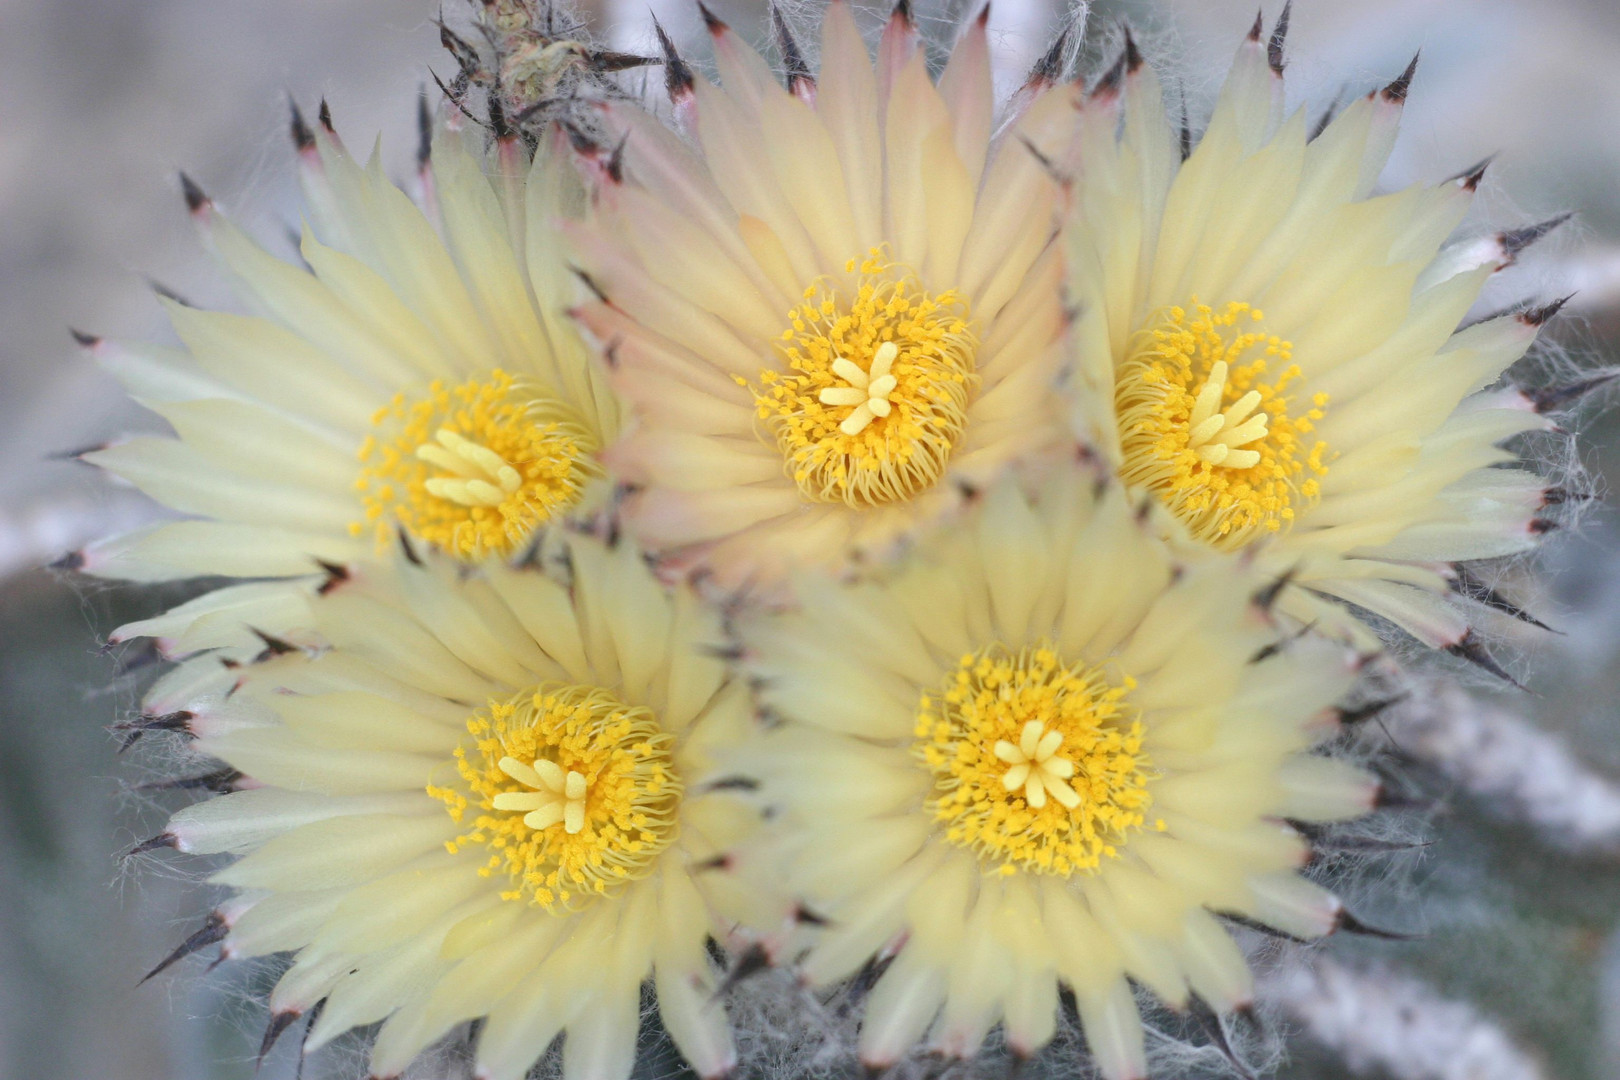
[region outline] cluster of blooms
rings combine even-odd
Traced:
[[[883,1068],[922,1051],[970,1059],[998,1025],[1014,1055],[1032,1055],[1076,1022],[1106,1080],[1147,1075],[1140,997],[1218,1017],[1250,1005],[1254,978],[1232,926],[1313,940],[1356,922],[1306,870],[1317,828],[1373,809],[1377,780],[1332,752],[1366,696],[1357,675],[1396,631],[1490,667],[1469,623],[1480,602],[1508,606],[1459,564],[1532,549],[1559,494],[1503,441],[1545,429],[1560,397],[1500,381],[1554,309],[1523,309],[1457,329],[1486,281],[1544,228],[1449,242],[1481,174],[1374,196],[1412,71],[1315,128],[1283,107],[1283,21],[1248,34],[1200,140],[1168,122],[1159,82],[1127,35],[1117,62],[1092,80],[1067,78],[1061,42],[1006,103],[994,102],[985,15],[968,21],[937,79],[904,0],[882,28],[874,60],[846,0],[826,3],[816,71],[778,14],[781,74],[707,9],[718,85],[663,43],[668,109],[614,91],[607,73],[634,60],[547,38],[541,4],[486,4],[495,67],[450,33],[463,69],[423,151],[418,201],[349,153],[329,122],[293,124],[309,207],[299,266],[273,258],[186,184],[193,218],[257,315],[170,308],[184,351],[90,339],[90,347],[179,437],[131,439],[88,457],[186,516],[80,552],[84,572],[146,582],[219,574],[242,579],[114,635],[149,638],[173,661],[128,729],[182,732],[217,797],[179,810],[148,847],[237,856],[210,879],[239,891],[171,959],[216,942],[228,958],[291,954],[271,997],[270,1039],[307,1015],[306,1050],[379,1021],[369,1069],[388,1078],[468,1020],[479,1077],[522,1078],[560,1035],[567,1080],[624,1080],[649,987],[663,1028],[699,1076],[724,1076],[738,1063],[723,1001],[765,962],[860,1004],[859,1060]]]

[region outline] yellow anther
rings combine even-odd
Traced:
[[[594,441],[572,411],[539,387],[520,384],[499,370],[486,380],[475,380],[452,387],[436,381],[418,401],[410,402],[401,394],[374,417],[375,433],[367,438],[359,456],[364,464],[356,484],[367,519],[376,530],[379,546],[391,542],[396,524],[420,539],[466,558],[513,551],[535,528],[572,506],[597,468],[591,459]]]
[[[1315,501],[1319,477],[1326,473],[1327,446],[1303,438],[1322,417],[1327,397],[1318,393],[1303,414],[1291,415],[1288,387],[1300,374],[1291,363],[1292,343],[1241,326],[1260,322],[1260,315],[1246,304],[1232,303],[1219,313],[1197,302],[1160,311],[1133,339],[1131,353],[1119,370],[1116,393],[1126,482],[1152,488],[1197,536],[1220,547],[1236,547],[1264,533],[1277,531],[1294,518],[1297,506]],[[1283,366],[1273,381],[1263,381],[1272,360]]]
[[[1143,750],[1141,725],[1125,696],[1133,682],[1114,685],[1097,669],[1064,666],[1049,646],[1014,653],[997,646],[964,657],[938,693],[923,696],[919,707],[914,754],[935,778],[929,807],[949,841],[974,850],[1000,873],[1025,871],[1066,875],[1093,870],[1125,844],[1128,832],[1140,827],[1151,799],[1146,786],[1152,774]]]
[[[450,844],[453,852],[475,844],[489,847],[489,872],[503,872],[513,885],[507,896],[558,912],[572,910],[650,872],[655,858],[678,834],[677,810],[684,789],[671,764],[673,737],[661,731],[649,709],[627,706],[610,692],[595,687],[544,685],[505,701],[493,701],[468,720],[469,739],[455,751],[455,768],[464,787],[430,786],[427,794],[442,801],[453,819],[462,824],[470,807],[478,811],[465,832]]]
[[[967,302],[952,291],[932,295],[921,288],[907,269],[885,262],[878,248],[859,264],[860,278],[853,290],[841,290],[821,281],[806,289],[803,303],[789,312],[781,346],[787,371],[764,370],[753,389],[758,416],[769,426],[785,459],[785,469],[808,499],[862,508],[912,498],[939,480],[965,426],[967,405],[979,381],[973,366],[978,341],[969,328]]]

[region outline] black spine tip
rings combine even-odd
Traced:
[[[1140,70],[1144,62],[1143,56],[1139,50],[1129,26],[1125,24],[1122,28],[1124,40],[1124,54],[1127,74],[1134,74]]]
[[[1325,132],[1334,119],[1337,113],[1337,103],[1333,103],[1326,108],[1309,131],[1307,142],[1313,142]]]
[[[260,659],[266,659],[272,656],[285,655],[299,651],[299,647],[282,638],[275,636],[253,627],[247,627],[265,646],[265,650]]]
[[[600,153],[601,147],[592,136],[576,124],[565,122],[563,126],[573,151],[583,157],[588,159],[593,158]]]
[[[1267,45],[1267,55],[1270,68],[1279,78],[1283,73],[1285,66],[1284,49],[1291,16],[1292,0],[1287,0]]]
[[[570,268],[576,277],[599,302],[606,304],[611,303],[608,296],[590,274],[581,268],[575,266]]]
[[[1451,586],[1453,591],[1486,607],[1543,630],[1556,633],[1552,628],[1506,597],[1482,579],[1466,563],[1453,564]]]
[[[107,443],[98,443],[81,447],[76,449],[53,452],[45,455],[45,460],[82,463],[85,456],[91,453],[106,449],[108,445]]]
[[[488,127],[497,140],[510,138],[513,133],[503,103],[498,83],[494,92],[489,94],[486,102]]]
[[[1476,191],[1494,158],[1494,154],[1483,159],[1471,167],[1453,176],[1449,179],[1470,193]]]
[[[987,27],[991,11],[991,3],[986,0],[977,17],[976,22],[981,29]]]
[[[419,169],[426,169],[431,162],[433,138],[433,115],[426,88],[424,85],[419,91],[417,106],[417,131],[418,135],[417,162]]]
[[[405,529],[402,527],[397,530],[397,539],[404,557],[412,566],[422,567],[424,563],[411,541]]]
[[[891,14],[891,19],[899,20],[909,27],[915,24],[910,0],[897,0]]]
[[[770,5],[771,19],[789,90],[795,92],[815,85],[814,77],[778,3],[773,1]]]
[[[1338,721],[1342,726],[1353,727],[1379,716],[1390,708],[1409,699],[1411,695],[1409,691],[1403,691],[1390,697],[1367,702],[1357,706],[1338,710]]]
[[[210,201],[205,193],[197,183],[185,173],[181,172],[179,176],[183,195],[189,212],[195,214],[200,212],[208,205]]]
[[[1461,658],[1521,690],[1526,689],[1494,659],[1475,635],[1473,630],[1469,629],[1456,643],[1445,647],[1445,651]]]
[[[607,50],[601,50],[588,54],[587,60],[591,70],[604,73],[615,73],[659,63],[655,58]]]
[[[145,282],[157,296],[183,307],[192,308],[197,307],[190,300],[165,284],[152,278],[148,277]]]
[[[1272,938],[1297,944],[1309,944],[1308,939],[1291,934],[1254,919],[1232,912],[1220,911],[1215,913],[1225,921],[1234,925]]]
[[[1383,88],[1381,95],[1384,100],[1393,104],[1404,104],[1421,55],[1420,51],[1414,55],[1407,67],[1399,77]]]
[[[196,717],[190,710],[180,710],[160,715],[143,714],[135,718],[113,725],[112,730],[120,739],[119,753],[125,752],[146,734],[155,731],[165,731],[191,736],[190,722]]]
[[[720,778],[705,785],[705,790],[710,792],[727,790],[753,792],[758,790],[760,786],[759,781],[751,777],[738,775]]]
[[[296,150],[300,152],[312,149],[315,145],[315,138],[304,117],[296,101],[289,96],[290,120],[290,133]]]
[[[736,961],[715,994],[716,999],[723,997],[745,980],[771,967],[770,955],[762,945],[756,943],[750,946]]]
[[[262,1066],[263,1062],[282,1034],[301,1017],[302,1013],[294,1010],[286,1010],[271,1015],[262,1038],[257,1057],[258,1066]]]
[[[1252,601],[1257,608],[1264,613],[1269,614],[1280,596],[1292,582],[1298,572],[1299,567],[1293,567],[1263,587],[1253,595]]]
[[[1252,43],[1257,43],[1261,41],[1264,32],[1263,9],[1257,11],[1257,15],[1247,36],[1247,40]]]
[[[1394,941],[1413,941],[1421,939],[1422,935],[1405,933],[1387,930],[1368,924],[1350,914],[1348,910],[1342,908],[1338,914],[1336,929],[1352,934]]]
[[[718,36],[729,30],[729,26],[715,15],[702,0],[698,0],[697,5],[701,16],[708,31],[713,35]]]
[[[70,333],[77,344],[85,348],[92,349],[99,345],[101,341],[101,337],[84,332],[77,329],[70,328]]]
[[[1620,369],[1615,369],[1563,386],[1545,388],[1541,390],[1524,392],[1536,412],[1543,415],[1565,409],[1578,401],[1588,393],[1620,377]]]
[[[223,915],[216,911],[210,914],[199,929],[190,935],[155,967],[140,980],[143,984],[182,959],[204,948],[224,940],[230,930]]]
[[[691,868],[696,872],[730,871],[732,864],[732,859],[729,853],[723,853],[692,864]]]
[[[1541,222],[1518,229],[1506,231],[1498,234],[1498,240],[1507,258],[1510,262],[1526,249],[1558,228],[1573,216],[1572,212],[1567,212]]]
[[[1070,37],[1070,29],[1066,26],[1032,68],[1027,81],[1028,85],[1053,85],[1062,78],[1065,70]]]
[[[123,858],[127,859],[161,849],[177,849],[177,839],[172,833],[162,832],[132,846],[124,852]]]
[[[1543,506],[1561,505],[1567,503],[1583,503],[1595,501],[1599,498],[1599,494],[1591,491],[1577,491],[1561,487],[1550,487],[1543,492],[1542,501]]]
[[[623,184],[625,175],[624,166],[625,152],[630,133],[626,132],[614,147],[607,160],[605,167],[605,173],[615,184]]]
[[[679,55],[673,42],[659,22],[654,18],[654,27],[663,53],[664,61],[665,89],[672,101],[690,95],[695,82],[695,78],[691,68]]]
[[[81,570],[86,562],[82,550],[76,550],[67,553],[48,564],[48,569],[72,572]]]
[[[1212,1006],[1194,993],[1189,998],[1189,1012],[1208,1037],[1211,1044],[1218,1050],[1241,1080],[1256,1080],[1255,1074],[1238,1054],[1231,1042],[1221,1017]]]
[[[1128,49],[1122,49],[1119,56],[1098,81],[1091,91],[1091,98],[1105,98],[1118,94],[1123,85],[1128,67]]]
[[[795,907],[794,918],[797,923],[823,928],[833,925],[831,920],[801,903]]]
[[[1544,325],[1557,315],[1561,310],[1575,294],[1572,293],[1543,305],[1530,307],[1520,313],[1517,317],[1526,325],[1532,327],[1539,327]],[[1610,375],[1604,377],[1604,381],[1614,376]]]
[[[315,559],[316,564],[325,575],[325,579],[317,589],[318,595],[326,595],[350,579],[350,570],[345,566],[319,559]]]
[[[335,129],[329,104],[327,100],[323,97],[319,104],[318,113],[318,122],[322,128],[331,134],[335,134]]]
[[[137,786],[135,790],[146,792],[178,790],[203,790],[215,794],[225,794],[238,790],[237,784],[245,775],[240,771],[227,766],[203,774],[178,777],[145,783]]]

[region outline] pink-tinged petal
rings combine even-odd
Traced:
[[[720,370],[752,378],[761,367],[757,350],[748,346],[719,318],[688,303],[677,294],[652,279],[642,265],[616,246],[611,245],[592,232],[571,224],[563,229],[591,276],[595,286],[605,293],[608,301],[623,310],[636,312],[638,322],[710,361]]]
[[[882,151],[878,125],[878,98],[876,78],[866,48],[847,2],[836,0],[826,8],[822,29],[822,51],[816,108],[825,123],[841,164],[860,251],[880,242],[880,228],[882,208]]]
[[[981,343],[976,363],[988,386],[1001,377],[1008,362],[1015,363],[1022,354],[1014,343],[1054,340],[1070,322],[1062,303],[1062,288],[1066,271],[1060,245],[1053,243],[1042,249],[1037,258],[1022,273],[1020,290],[999,310],[982,312],[981,317],[990,326],[981,333]],[[1048,337],[1029,337],[1028,326],[1031,322],[1039,324]]]
[[[653,548],[676,547],[717,539],[792,512],[802,504],[797,488],[784,481],[776,484],[715,490],[698,493],[679,492],[666,489],[651,489],[635,493],[627,499],[624,510],[627,523],[644,543]]]
[[[737,438],[716,438],[676,431],[643,430],[627,435],[601,454],[601,461],[619,477],[633,483],[653,485],[674,491],[697,492],[768,482],[781,476],[783,469],[780,453],[762,444],[749,432]]]
[[[688,219],[714,237],[722,252],[747,272],[753,270],[749,263],[750,250],[738,235],[735,225],[736,213],[694,151],[646,112],[611,102],[602,106],[608,124],[623,131],[625,168],[631,180],[677,214]],[[768,275],[756,274],[755,285],[769,303],[785,311],[796,291],[773,295]]]
[[[766,152],[774,167],[778,184],[826,264],[835,265],[859,254],[853,217],[841,170],[837,166],[837,150],[822,121],[806,103],[773,86],[761,102],[761,119]]]
[[[766,223],[782,244],[798,283],[812,281],[821,271],[809,239],[781,190],[769,159],[759,152],[759,127],[731,98],[701,78],[694,85],[699,138],[710,173],[737,213],[750,215]]]
[[[885,129],[885,231],[894,248],[895,258],[914,265],[921,265],[927,252],[930,218],[923,194],[923,142],[942,124],[949,128],[949,116],[929,77],[924,56],[915,52],[904,68],[895,73],[891,93],[887,99]]]
[[[974,19],[958,41],[938,84],[939,91],[954,119],[956,148],[958,156],[967,169],[972,184],[976,186],[983,173],[993,122],[994,98],[987,35],[987,18],[990,6],[986,4],[980,16]]]
[[[724,401],[743,402],[750,400],[746,391],[737,385],[734,379],[680,346],[634,321],[620,309],[606,302],[592,300],[576,306],[569,313],[578,325],[600,343],[610,368],[618,372],[620,379],[634,379],[640,371],[655,371]]]
[[[897,4],[881,35],[878,51],[877,70],[877,82],[880,107],[886,107],[900,73],[919,51],[920,34],[906,6]]]
[[[780,90],[770,65],[739,35],[727,25],[717,20],[706,21],[713,41],[716,66],[722,85],[730,95],[751,113],[757,113],[762,99],[771,90]]]
[[[964,244],[956,287],[972,298],[977,312],[986,307],[987,285],[997,270],[1005,265],[1027,267],[1054,231],[1055,189],[1045,165],[1018,137],[1005,141],[992,160],[981,189],[973,223]],[[1049,93],[1038,99],[1020,128],[1020,134],[1029,135],[1043,130],[1055,116],[1072,115],[1072,107],[1063,94]],[[997,284],[998,308],[1013,293],[1003,280]]]
[[[744,250],[741,263],[726,256],[726,242],[645,190],[627,187],[617,191],[616,205],[622,220],[622,231],[638,254],[640,263],[655,282],[727,323],[741,336],[769,339],[780,333],[786,303],[766,301],[747,270],[756,264]],[[735,243],[736,233],[728,230],[730,239]]]
[[[751,403],[727,400],[701,390],[678,378],[659,375],[643,368],[635,373],[616,373],[613,382],[615,389],[630,404],[642,423],[654,428],[669,428],[697,435],[724,435],[754,439],[755,410]],[[627,346],[621,342],[617,355],[623,357]]]

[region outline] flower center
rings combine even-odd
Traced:
[[[566,406],[532,384],[520,384],[498,369],[487,379],[450,386],[435,380],[423,397],[414,401],[399,393],[373,416],[373,430],[358,452],[363,467],[356,481],[366,520],[377,532],[379,546],[388,542],[396,522],[415,537],[465,558],[511,553],[534,529],[575,504],[596,467],[587,455],[596,448],[589,433]],[[356,521],[350,531],[361,536],[367,525]]]
[[[477,845],[490,850],[480,875],[504,874],[510,885],[501,898],[532,903],[555,913],[577,910],[587,903],[651,872],[656,857],[677,837],[677,811],[684,789],[672,766],[673,736],[662,731],[648,708],[627,706],[609,691],[595,687],[546,684],[502,702],[494,701],[467,720],[470,738],[454,751],[460,784],[427,787],[428,794],[444,803],[452,819],[470,827],[447,845],[452,853]]]
[[[964,656],[936,695],[924,695],[919,708],[913,753],[936,781],[927,808],[946,829],[946,840],[975,851],[1002,875],[1024,870],[1035,873],[1066,875],[1095,870],[1104,858],[1115,857],[1130,831],[1141,827],[1152,800],[1147,785],[1154,775],[1142,747],[1143,732],[1136,709],[1126,700],[1135,680],[1110,681],[1100,669],[1066,665],[1044,644],[1014,654],[1000,645]]]
[[[821,280],[805,290],[803,303],[789,313],[790,328],[781,335],[787,370],[766,369],[753,391],[758,412],[785,456],[786,468],[808,500],[844,504],[859,509],[910,499],[938,482],[965,427],[968,402],[980,381],[973,367],[978,340],[970,328],[967,302],[952,290],[934,295],[922,289],[908,270],[885,261],[875,248],[864,261],[845,264],[852,288]]]
[[[1260,324],[1264,315],[1245,303],[1229,303],[1220,314],[1194,300],[1190,310],[1177,306],[1160,313],[1134,338],[1131,353],[1119,371],[1116,394],[1126,482],[1154,490],[1197,538],[1224,548],[1233,548],[1294,521],[1297,507],[1313,505],[1319,495],[1319,478],[1326,473],[1327,444],[1305,439],[1323,415],[1328,396],[1316,393],[1309,408],[1294,415],[1288,387],[1301,373],[1291,362],[1292,343],[1243,326]],[[1265,378],[1273,364],[1280,370],[1271,382]]]

